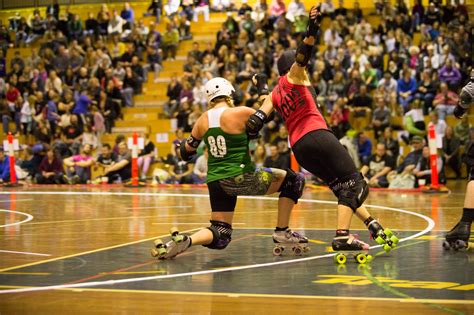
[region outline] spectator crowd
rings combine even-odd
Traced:
[[[257,107],[257,90],[249,83],[253,73],[266,73],[271,89],[277,82],[276,60],[284,51],[296,48],[306,30],[307,10],[301,0],[292,0],[288,6],[281,0],[274,0],[269,4],[262,0],[251,6],[244,0],[239,7],[228,1],[153,0],[146,14],[156,17],[148,25],[125,3],[122,11],[109,12],[105,4],[97,14],[90,13],[85,23],[67,8],[62,12],[55,1],[47,9],[44,19],[38,10],[29,18],[18,17],[10,20],[10,29],[16,32],[15,38],[8,39],[5,25],[0,33],[0,45],[3,51],[0,61],[0,86],[3,129],[7,132],[11,122],[35,144],[44,144],[42,154],[50,161],[48,165],[61,164],[69,181],[84,182],[89,173],[77,169],[100,166],[107,181],[129,176],[116,173],[131,163],[129,152],[124,141],[118,141],[114,150],[100,143],[101,134],[110,131],[124,106],[133,106],[133,95],[140,93],[150,71],[156,80],[162,68],[162,60],[175,59],[179,41],[192,38],[190,24],[201,14],[208,20],[210,11],[226,12],[226,18],[212,43],[193,42],[180,75],[171,76],[166,93],[165,116],[176,120],[178,140],[191,130],[198,117],[207,109],[204,85],[211,78],[222,75],[235,86],[234,103],[238,106]],[[445,168],[450,167],[458,178],[462,175],[462,147],[469,141],[474,141],[474,133],[467,118],[452,126],[447,125],[447,117],[451,115],[459,97],[458,93],[472,67],[473,41],[472,25],[468,17],[467,7],[458,0],[443,5],[437,0],[425,7],[419,0],[410,9],[404,1],[376,1],[374,13],[366,14],[355,1],[352,9],[345,8],[343,0],[339,0],[337,9],[331,0],[324,0],[320,9],[325,19],[308,70],[320,106],[334,132],[348,150],[372,187],[410,188],[430,182],[430,164],[426,138],[428,126],[434,124],[438,137],[438,168],[442,182],[446,181]],[[262,130],[262,137],[250,146],[256,166],[286,168],[290,166],[291,150],[288,146],[288,133],[280,116],[276,115]],[[207,152],[201,148],[199,157],[190,164],[176,159],[176,139],[168,157],[159,159],[170,165],[166,173],[155,177],[164,183],[201,183],[205,181]],[[17,54],[10,61],[10,72],[6,72],[5,51],[10,44],[16,46],[31,45],[42,39],[41,43],[25,61]],[[143,149],[140,165],[145,175],[155,158],[150,144]],[[166,31],[162,34],[156,29],[163,16],[167,17]],[[91,156],[95,150],[101,152],[102,160]],[[63,163],[53,163],[58,153]],[[54,148],[55,156],[49,157],[49,148]],[[57,177],[51,175],[45,179],[56,181]],[[409,146],[409,154],[400,148]]]

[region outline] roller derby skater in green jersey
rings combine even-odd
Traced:
[[[188,161],[193,157],[202,139],[209,150],[207,183],[209,192],[212,212],[210,226],[199,231],[190,236],[180,234],[174,228],[171,232],[171,241],[165,244],[162,240],[155,240],[155,246],[152,250],[152,255],[161,259],[171,258],[183,252],[193,245],[202,245],[210,249],[222,250],[228,246],[231,241],[232,230],[232,221],[238,195],[264,195],[279,192],[277,227],[273,235],[274,242],[282,246],[287,246],[293,250],[294,254],[298,255],[307,250],[308,239],[288,228],[291,211],[302,195],[305,183],[304,177],[290,170],[268,169],[256,169],[249,154],[249,138],[246,132],[246,121],[256,111],[247,107],[234,107],[232,96],[234,89],[230,82],[223,78],[214,78],[206,83],[205,89],[210,109],[198,119],[188,139],[184,140],[179,146],[178,153],[183,160]]]
[[[267,92],[266,75],[258,74],[254,76],[253,81],[260,95],[264,95],[263,105],[255,114],[251,115],[247,124],[247,132],[251,135],[258,134],[270,114],[276,110],[284,120],[288,130],[292,149],[299,164],[304,168],[328,184],[330,188],[338,199],[336,235],[332,243],[333,250],[338,252],[367,251],[370,246],[355,235],[349,233],[352,216],[355,215],[364,222],[375,241],[387,251],[396,246],[398,239],[390,230],[383,228],[377,220],[373,219],[363,204],[369,193],[369,188],[346,150],[329,129],[316,101],[317,95],[311,84],[306,68],[310,60],[319,28],[320,12],[314,7],[310,10],[308,27],[304,40],[295,51],[286,51],[279,57],[277,64],[280,77],[277,84],[271,93]]]
[[[458,250],[467,250],[469,247],[469,241],[471,230],[471,226],[474,219],[474,141],[473,132],[471,129],[470,136],[470,140],[465,149],[465,161],[468,168],[468,182],[464,204],[463,213],[461,219],[446,235],[446,239],[443,243],[443,248],[447,250],[451,249]],[[459,101],[454,110],[455,117],[462,118],[474,103],[474,69],[473,69],[470,76],[470,81],[462,89]]]

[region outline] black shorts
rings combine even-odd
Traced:
[[[292,149],[295,155],[297,161],[302,167],[321,179],[330,186],[340,180],[353,176],[359,172],[352,159],[347,151],[330,130],[320,129],[308,133],[295,143]]]
[[[245,173],[240,175],[211,182],[207,184],[210,196],[211,208],[213,212],[231,212],[235,210],[237,196],[242,195],[265,195],[269,188],[275,177],[272,172],[272,169],[266,168],[255,169],[254,172]]]

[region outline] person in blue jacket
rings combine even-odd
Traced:
[[[9,182],[10,180],[10,173],[9,156],[6,155],[3,149],[3,146],[0,146],[0,182]]]
[[[408,112],[410,102],[413,100],[415,91],[417,90],[417,84],[415,79],[411,75],[410,70],[407,69],[403,71],[403,76],[396,82],[398,83],[397,90],[398,101],[403,107],[405,112]]]

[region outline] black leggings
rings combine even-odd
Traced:
[[[316,176],[324,180],[326,184],[330,185],[334,184],[337,180],[346,178],[359,172],[347,151],[337,139],[333,133],[328,130],[322,129],[312,131],[308,133],[295,143],[292,149],[299,164],[304,168]]]

